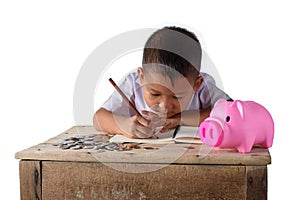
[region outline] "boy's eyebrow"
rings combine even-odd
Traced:
[[[160,93],[161,93],[161,92],[150,87],[151,88],[149,88],[151,92]]]

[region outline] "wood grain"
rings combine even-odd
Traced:
[[[267,166],[246,166],[247,182],[247,199],[251,200],[256,199],[262,200],[267,199]]]
[[[20,184],[20,191],[21,197],[20,195],[21,200],[30,200],[34,199],[36,200],[40,200],[42,196],[41,193],[41,172],[40,161],[20,161],[19,164]]]
[[[128,173],[115,170],[100,163],[58,162],[45,161],[42,165],[43,167],[43,181],[42,188],[43,200],[54,199],[246,199],[247,195],[247,191],[246,170],[245,166],[217,166],[175,165],[171,165],[149,173]],[[126,167],[135,167],[134,164],[118,164]],[[149,165],[144,166],[149,168]]]

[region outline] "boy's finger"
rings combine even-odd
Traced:
[[[128,138],[130,138],[134,139],[138,138],[135,134],[131,133],[129,133],[126,132],[122,134]]]
[[[135,135],[139,138],[149,138],[153,136],[153,131],[152,133],[151,129],[148,128],[143,126],[137,126],[136,128]]]
[[[144,126],[148,126],[150,123],[150,119],[147,119],[143,117],[137,116],[137,118],[136,118],[139,123]]]
[[[140,112],[144,115],[146,115],[150,117],[157,116],[159,116],[155,113],[150,111],[144,110],[143,110]]]
[[[168,130],[176,128],[177,124],[178,125],[180,124],[172,123],[166,123],[162,129],[161,128],[160,132],[164,132]]]
[[[161,113],[160,114],[154,113],[150,111],[142,110],[142,112],[141,110],[142,114],[149,116],[148,117],[147,119],[151,121],[151,123],[155,123],[164,122],[166,121],[166,115]],[[160,125],[162,125],[161,123]]]
[[[141,113],[145,115],[150,115],[152,112],[145,110],[141,110]]]

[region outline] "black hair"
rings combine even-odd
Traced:
[[[143,55],[143,68],[146,74],[150,70],[156,72],[169,76],[171,80],[178,76],[178,72],[185,77],[191,76],[196,77],[199,75],[200,68],[202,55],[202,51],[200,43],[198,39],[195,34],[191,32],[186,29],[179,27],[172,26],[168,26],[154,32],[149,38],[146,43],[144,48]]]

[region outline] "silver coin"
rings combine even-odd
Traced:
[[[81,139],[84,139],[85,136],[81,135],[78,135],[73,138]]]
[[[73,144],[75,142],[71,140],[65,140],[60,143],[64,145],[70,144]]]
[[[63,145],[59,148],[66,150],[64,149],[69,149],[74,146],[76,145],[72,144],[66,144],[68,145]]]
[[[96,134],[90,134],[85,136],[87,138],[92,138],[96,136]]]
[[[94,141],[94,139],[92,138],[84,138],[84,141]]]
[[[83,144],[85,145],[89,145],[94,144],[94,141],[91,141],[87,140],[89,141],[84,141]]]
[[[85,146],[82,148],[87,149],[93,149],[95,147],[93,146]]]
[[[71,147],[70,148],[70,149],[75,150],[82,149],[82,146],[80,145],[76,145]]]

